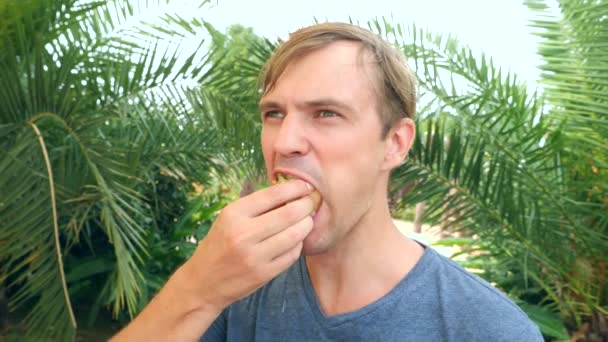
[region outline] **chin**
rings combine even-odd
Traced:
[[[302,256],[312,256],[324,254],[329,250],[320,246],[307,246],[305,243],[301,253]]]
[[[310,256],[314,255],[323,254],[327,252],[333,244],[331,237],[325,227],[315,224],[314,228],[304,240],[303,242],[302,255],[306,256]]]

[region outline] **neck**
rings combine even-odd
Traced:
[[[306,263],[314,290],[325,314],[332,315],[343,313],[359,309],[384,296],[404,278],[421,256],[423,251],[422,247],[415,242],[407,238],[397,229],[392,220],[386,199],[381,205],[373,206],[367,214],[358,222],[341,242],[326,253],[306,257]]]

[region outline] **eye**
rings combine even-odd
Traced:
[[[272,119],[280,119],[284,117],[284,115],[282,112],[276,111],[268,111],[263,114],[264,119],[265,118]]]
[[[328,110],[323,110],[318,112],[317,116],[323,118],[336,117],[340,115],[336,113],[336,112]]]

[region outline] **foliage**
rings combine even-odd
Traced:
[[[246,28],[239,24],[228,26],[226,34],[220,33],[207,22],[206,26],[211,34],[212,40],[211,47],[213,51],[223,51],[215,55],[213,77],[204,91],[213,94],[215,100],[206,102],[209,109],[215,113],[221,114],[216,122],[219,129],[227,136],[234,136],[239,137],[229,147],[230,160],[240,165],[230,176],[233,182],[250,181],[256,183],[264,182],[265,175],[263,157],[259,146],[261,125],[258,106],[259,97],[258,88],[258,76],[263,64],[269,57],[275,46],[272,42],[257,36],[251,28]]]
[[[545,92],[549,116],[555,118],[558,124],[549,134],[560,136],[555,138],[561,145],[561,157],[564,167],[564,185],[573,206],[571,210],[581,216],[581,222],[597,234],[596,244],[577,243],[569,246],[574,257],[566,281],[554,283],[554,300],[569,303],[560,308],[561,315],[568,319],[571,326],[580,327],[583,320],[589,322],[594,317],[604,316],[604,322],[608,316],[608,290],[606,274],[606,266],[608,262],[606,238],[608,234],[608,126],[608,75],[606,67],[608,63],[608,46],[604,43],[608,37],[608,3],[586,0],[558,1],[561,15],[557,15],[542,1],[528,1],[528,6],[538,14],[532,25],[539,30],[538,36],[543,38],[538,51],[543,60],[541,81]],[[599,337],[600,331],[589,331],[586,338],[608,338],[608,332]]]
[[[161,1],[140,3],[133,1],[86,1],[66,0],[52,2],[34,0],[29,2],[5,1],[0,8],[0,172],[0,281],[9,287],[11,310],[24,309],[30,339],[73,340],[77,324],[73,302],[93,297],[96,307],[111,303],[115,316],[126,309],[130,316],[136,313],[173,264],[155,267],[150,260],[159,256],[166,236],[172,237],[168,247],[184,234],[163,220],[181,215],[186,199],[182,194],[193,180],[205,185],[215,170],[224,170],[227,164],[226,146],[238,146],[239,130],[228,136],[218,133],[221,113],[210,110],[212,102],[224,102],[222,109],[235,112],[226,99],[205,92],[205,85],[213,81],[209,73],[214,53],[204,48],[182,54],[182,41],[206,35],[207,30],[200,19],[184,20],[168,13],[160,18],[161,24],[153,22],[128,26],[145,9],[161,7]],[[169,259],[175,264],[184,259],[182,254]],[[179,175],[179,180],[165,178],[166,174]]]
[[[102,306],[112,305],[114,314],[126,320],[141,308],[175,268],[189,256],[197,240],[204,235],[218,208],[237,195],[220,190],[227,184],[233,188],[263,182],[263,166],[259,145],[257,74],[277,44],[255,36],[251,30],[235,25],[224,35],[202,20],[165,14],[156,21],[126,25],[146,8],[160,6],[161,1],[75,1],[10,1],[0,3],[0,243],[0,280],[8,284],[12,310],[31,307],[26,318],[31,336],[67,341],[74,337],[76,322],[71,303],[94,298],[91,321]],[[589,0],[563,1],[560,16],[552,16],[541,1],[529,1],[529,6],[540,14],[535,24],[543,41],[538,52],[544,57],[542,94],[532,91],[510,72],[504,72],[484,56],[478,56],[454,39],[377,19],[369,26],[401,47],[415,68],[418,78],[420,105],[417,123],[417,139],[406,164],[395,171],[391,184],[392,194],[401,194],[395,204],[398,213],[420,201],[427,201],[428,223],[439,223],[444,211],[458,212],[457,219],[449,222],[449,229],[464,230],[480,239],[469,241],[467,266],[481,268],[481,275],[510,294],[548,336],[562,338],[566,335],[559,316],[573,331],[592,315],[607,314],[606,260],[608,215],[606,95],[606,5]],[[209,36],[211,41],[188,53],[180,42]],[[186,195],[202,185],[204,191],[197,196]]]
[[[607,26],[597,13],[607,6],[593,7],[594,1],[562,4],[563,19],[536,22],[548,31],[541,35],[546,39],[540,50],[545,58],[543,81],[547,86],[543,97],[531,91],[512,74],[494,66],[490,58],[476,56],[452,37],[444,37],[382,21],[372,22],[372,27],[401,46],[416,68],[422,107],[419,111],[417,138],[408,163],[395,172],[392,186],[395,191],[416,184],[400,203],[403,207],[425,200],[430,207],[428,221],[439,224],[445,209],[458,213],[457,219],[446,223],[454,230],[466,230],[484,242],[488,254],[484,260],[496,260],[517,282],[503,283],[506,290],[516,297],[525,297],[531,293],[541,294],[527,300],[557,314],[574,330],[595,313],[608,314],[605,273],[608,219],[605,164],[606,148],[605,112],[606,93],[601,91],[608,76],[604,71],[605,54],[598,52]],[[499,284],[497,274],[490,271],[495,263],[483,265],[489,280]],[[544,334],[563,338],[563,332],[541,324]],[[590,154],[601,154],[598,158],[589,158]],[[567,42],[575,47],[565,46],[560,42]]]
[[[165,283],[171,274],[192,255],[198,243],[206,234],[220,209],[224,207],[232,198],[222,186],[210,186],[206,187],[196,184],[192,192],[187,194],[183,189],[176,187],[173,179],[166,179],[157,185],[155,190],[160,200],[166,203],[175,203],[181,207],[158,211],[157,222],[161,219],[168,221],[160,224],[148,234],[146,243],[149,256],[143,266],[142,272],[146,281],[139,299],[138,312],[145,306]],[[171,197],[178,197],[175,201],[171,202]],[[163,186],[168,193],[163,194]],[[129,317],[124,317],[127,323]],[[176,204],[169,204],[170,207]]]

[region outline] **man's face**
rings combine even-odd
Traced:
[[[389,172],[383,166],[386,144],[381,138],[381,124],[376,105],[376,99],[372,84],[372,67],[365,62],[367,57],[360,55],[360,45],[352,42],[336,42],[291,62],[277,81],[273,89],[262,98],[260,104],[263,123],[262,136],[262,147],[266,166],[270,180],[274,180],[278,172],[310,182],[322,195],[323,203],[314,217],[314,228],[305,240],[303,251],[306,255],[323,253],[345,238],[378,201],[379,196],[386,196],[384,185]]]

